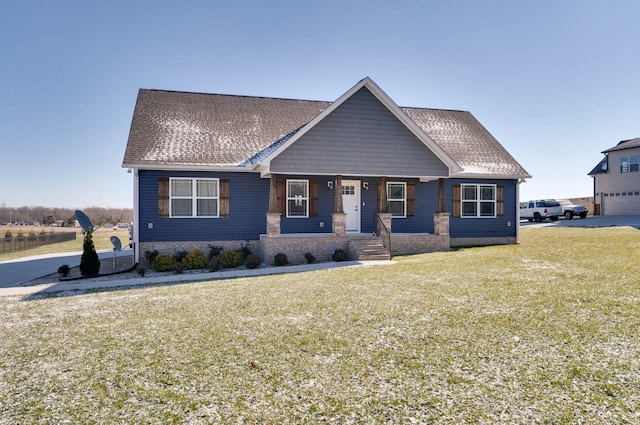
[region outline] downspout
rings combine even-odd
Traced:
[[[139,204],[139,178],[138,169],[134,167],[133,172],[134,177],[133,179],[134,191],[133,189],[134,197],[133,226],[133,230],[132,234],[133,240],[132,239],[133,246],[132,246],[134,258],[134,264],[139,263],[140,259],[139,247],[140,219],[139,215],[140,211]]]
[[[517,180],[516,189],[516,224],[515,222],[516,230],[516,244],[520,244],[520,196],[519,192],[520,188],[520,184],[524,182],[524,178],[520,178]]]

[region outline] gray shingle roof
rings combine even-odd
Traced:
[[[123,165],[193,165],[232,166],[240,164],[312,119],[328,106],[330,102],[321,102],[253,97],[147,90],[139,90],[124,158]]]
[[[272,149],[332,104],[328,102],[182,92],[140,89],[138,96],[122,167],[189,166],[238,166],[248,164]],[[462,174],[483,176],[510,177],[529,177],[527,172],[469,112],[418,108],[400,108],[455,161],[464,169]]]
[[[464,111],[445,110],[414,108],[400,108],[450,156],[463,168],[462,174],[475,175],[510,176],[529,177],[527,172],[508,152],[480,123],[470,112]]]
[[[625,140],[620,142],[615,146],[604,151],[601,152],[603,153],[608,153],[608,152],[621,150],[635,148],[640,147],[640,138],[633,138],[635,139]]]

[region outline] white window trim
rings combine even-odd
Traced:
[[[301,179],[286,179],[286,218],[309,218],[309,180]],[[306,200],[306,208],[305,215],[290,215],[289,208],[289,201],[296,201],[298,200],[302,202]],[[289,183],[305,183],[306,188],[306,192],[304,197],[289,197]]]
[[[387,182],[387,188],[386,186],[387,194],[387,203],[392,202],[403,202],[403,215],[392,215],[392,219],[395,218],[406,218],[407,216],[406,212],[407,212],[407,182]],[[404,195],[403,199],[390,199],[389,196],[390,191],[389,188],[390,185],[401,185],[405,188],[403,191]],[[391,210],[389,207],[389,211]]]
[[[460,210],[460,217],[474,219],[472,218],[488,219],[497,218],[497,184],[472,183],[468,183],[466,184],[461,184],[460,203],[461,201]],[[484,200],[480,199],[480,187],[486,187],[488,186],[493,188],[493,200]],[[492,202],[494,207],[493,208],[493,216],[484,216],[480,215],[481,209],[481,203],[486,203],[488,202]],[[470,203],[472,202],[476,203],[476,208],[477,214],[472,216],[468,215],[464,215],[464,203]],[[476,200],[464,200],[465,187],[474,187],[476,191]]]
[[[177,177],[173,178],[170,178],[169,187],[169,200],[170,218],[219,218],[220,206],[220,183],[218,178],[200,178]],[[177,216],[173,214],[173,199],[191,199],[192,203],[192,215],[188,216],[178,215]],[[190,180],[192,184],[192,192],[191,196],[174,196],[172,192],[172,182],[176,180]],[[200,199],[216,199],[216,210],[215,215],[197,215],[197,201]],[[217,188],[216,192],[218,196],[203,196],[197,197],[197,181],[215,181]]]

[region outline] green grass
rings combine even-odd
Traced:
[[[83,246],[83,235],[80,230],[76,230],[77,235],[75,240],[55,244],[45,245],[32,249],[10,253],[0,253],[0,261],[10,260],[32,256],[66,252],[82,252]],[[106,229],[99,229],[93,235],[93,241],[96,250],[113,249],[113,245],[110,240],[110,236],[116,236],[121,240],[123,247],[127,248],[129,240],[129,234],[127,229],[120,229],[116,230]],[[11,228],[14,238],[21,228],[13,227]],[[7,227],[0,227],[3,237]],[[40,233],[40,228],[36,227],[36,234]],[[68,231],[64,228],[55,231]],[[24,234],[28,234],[26,230],[22,229]]]
[[[0,298],[0,423],[321,423],[427,423],[444,424],[485,423],[570,424],[637,423],[640,419],[640,267],[640,231],[632,229],[523,228],[521,245],[463,249],[451,252],[399,257],[394,265],[357,268],[94,293],[68,294],[47,298]]]

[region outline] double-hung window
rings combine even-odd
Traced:
[[[461,184],[461,217],[496,217],[496,185],[472,184]]]
[[[637,172],[639,171],[639,155],[634,155],[624,156],[620,157],[620,173]]]
[[[292,179],[287,181],[287,190],[286,194],[287,202],[286,206],[287,210],[287,217],[298,218],[305,218],[309,217],[309,180],[298,180]]]
[[[170,178],[170,217],[219,217],[219,179],[182,178]]]
[[[406,206],[407,205],[406,198],[406,183],[402,182],[387,182],[387,196],[388,210],[392,215],[392,217],[401,218],[405,218],[407,213]]]

